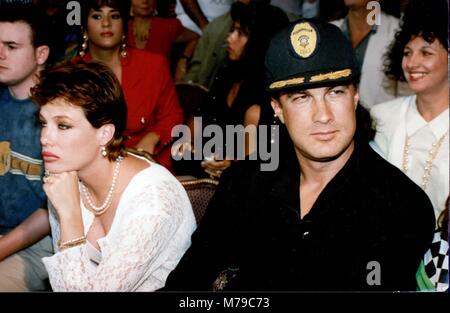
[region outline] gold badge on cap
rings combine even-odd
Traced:
[[[292,47],[293,47],[295,52],[301,57],[306,58],[310,56],[315,50],[317,46],[317,34],[316,30],[312,27],[310,23],[306,22],[303,22],[296,25],[295,26],[291,33],[290,39]]]

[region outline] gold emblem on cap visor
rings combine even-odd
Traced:
[[[292,85],[296,85],[303,84],[305,79],[303,78],[305,77],[298,77],[300,78],[295,78],[286,80],[278,81],[273,83],[268,87],[271,89],[280,88]]]
[[[317,46],[317,35],[316,30],[312,27],[310,23],[304,22],[299,24],[295,25],[294,29],[292,30],[290,38],[291,44],[297,54],[302,57],[305,58],[309,57],[315,50]]]
[[[335,80],[341,78],[350,76],[352,73],[351,69],[346,69],[338,71],[332,72],[331,72],[323,74],[319,74],[311,77],[309,81],[312,82],[318,82],[326,80]]]

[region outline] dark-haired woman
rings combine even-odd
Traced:
[[[95,61],[104,63],[112,69],[122,86],[128,108],[128,117],[124,140],[125,146],[143,149],[155,155],[155,160],[170,169],[171,163],[169,145],[171,141],[171,131],[173,127],[183,121],[183,116],[176,93],[167,58],[161,55],[137,49],[126,47],[127,21],[130,8],[130,2],[126,0],[86,0],[82,12],[83,40],[79,58],[74,60],[74,62],[81,60],[85,62]]]
[[[390,162],[399,168],[423,189],[432,201],[434,207],[436,220],[445,207],[446,198],[449,193],[449,106],[447,17],[448,7],[446,0],[427,1],[421,0],[412,0],[406,11],[401,30],[397,33],[395,41],[388,56],[387,74],[396,79],[406,81],[415,95],[396,99],[392,101],[380,104],[372,108],[371,114],[376,123],[376,135],[372,146]]]
[[[202,107],[203,126],[213,124],[219,125],[225,134],[227,125],[241,125],[255,129],[259,122],[261,113],[261,107],[270,105],[265,90],[264,57],[272,35],[288,23],[287,17],[281,10],[266,3],[254,2],[250,4],[245,4],[241,2],[237,2],[232,5],[231,12],[233,23],[227,39],[227,58],[219,70],[209,92],[209,102]],[[208,156],[202,163],[205,172],[211,176],[217,177],[239,156],[251,154],[256,147],[254,140],[256,131],[250,131],[246,138],[246,143],[243,147],[235,145],[234,155],[227,155],[226,146],[223,146],[222,150]],[[232,138],[223,138],[226,142]],[[244,153],[238,154],[237,149]]]

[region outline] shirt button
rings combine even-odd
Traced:
[[[306,239],[309,235],[310,232],[309,231],[305,231],[304,233],[303,231],[302,238],[302,239]]]
[[[145,124],[146,121],[144,117],[141,117],[140,122],[141,124]]]

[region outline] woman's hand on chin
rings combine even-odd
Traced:
[[[71,216],[74,214],[80,214],[80,197],[78,185],[78,177],[76,171],[71,171],[55,174],[51,174],[48,176],[44,177],[44,183],[43,188],[48,198],[55,208],[60,218],[66,216]]]

